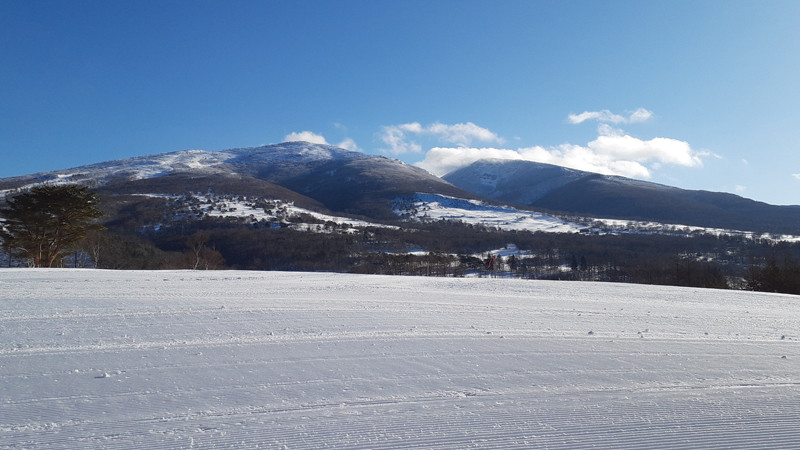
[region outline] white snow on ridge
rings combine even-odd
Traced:
[[[800,410],[795,406],[800,390],[800,313],[798,297],[760,293],[595,283],[367,276],[323,273],[52,270],[0,269],[0,448],[321,448],[325,447],[396,448],[796,448],[800,447]]]
[[[36,180],[22,188],[29,188],[46,182],[50,184],[69,183],[85,183],[102,182],[110,177],[123,174],[133,179],[143,179],[161,176],[185,169],[196,171],[219,171],[221,165],[242,157],[252,157],[264,163],[276,163],[286,159],[291,159],[295,162],[302,161],[315,161],[329,159],[335,156],[332,147],[301,142],[293,142],[253,148],[241,148],[221,151],[187,150],[115,160],[32,175]]]
[[[186,150],[176,152],[145,156],[119,160],[115,160],[78,167],[37,174],[20,178],[30,178],[32,182],[19,188],[23,190],[44,184],[54,185],[80,183],[92,185],[96,183],[104,183],[112,176],[124,175],[134,180],[152,178],[172,173],[177,169],[186,169],[214,171],[222,164],[235,156],[228,151],[209,152],[201,150]],[[0,195],[5,196],[9,191],[0,191]]]
[[[149,178],[163,174],[173,172],[175,168],[200,169],[206,169],[213,168],[227,161],[234,156],[228,152],[209,152],[201,150],[187,150],[163,155],[158,155],[157,159],[153,159],[155,170],[151,173],[141,172],[137,175],[141,178]]]
[[[280,164],[289,161],[294,164],[299,164],[361,154],[332,147],[304,142],[289,142],[284,144],[266,145],[261,147],[241,148],[219,151],[187,150],[108,161],[77,167],[11,178],[24,180],[28,183],[18,188],[23,190],[44,184],[59,184],[78,183],[91,185],[103,184],[111,177],[123,175],[133,180],[152,178],[186,170],[198,173],[230,172],[230,167],[223,167],[228,163],[248,159],[261,164]],[[0,189],[0,198],[5,197],[9,191]]]

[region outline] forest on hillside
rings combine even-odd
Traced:
[[[326,271],[392,275],[510,277],[533,279],[601,281],[751,290],[800,294],[800,245],[702,235],[688,237],[637,234],[595,235],[536,233],[492,229],[455,222],[438,222],[399,229],[385,228],[342,229],[335,224],[318,224],[322,232],[303,231],[287,226],[244,225],[235,220],[207,218],[201,221],[184,221],[134,233],[111,227],[106,231],[92,233],[73,254],[61,261],[63,266],[92,267],[110,269],[217,269],[307,271]],[[25,261],[10,260],[6,255],[6,265],[26,265]]]

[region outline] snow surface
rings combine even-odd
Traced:
[[[0,269],[0,448],[471,448],[800,448],[800,340],[800,298],[786,295],[634,285],[489,279],[387,277],[320,273]]]
[[[396,214],[409,220],[420,221],[431,221],[448,220],[499,228],[504,230],[537,231],[559,233],[578,233],[584,227],[577,224],[561,220],[552,216],[538,212],[524,211],[508,206],[498,206],[475,200],[469,200],[436,194],[417,193],[410,201],[397,199],[393,207]]]

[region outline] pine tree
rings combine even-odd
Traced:
[[[8,199],[6,208],[0,209],[0,214],[5,220],[0,229],[0,237],[3,241],[2,246],[14,257],[30,259],[35,267],[53,267],[91,231],[103,229],[102,225],[93,222],[104,214],[98,208],[99,198],[97,194],[88,192],[88,188],[75,185],[64,185],[60,186],[39,186]]]

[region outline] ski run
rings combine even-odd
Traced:
[[[480,278],[413,278],[320,273],[0,269],[0,448],[74,449],[79,448],[449,448],[646,449],[691,448],[800,448],[800,298],[786,295],[635,285]]]

